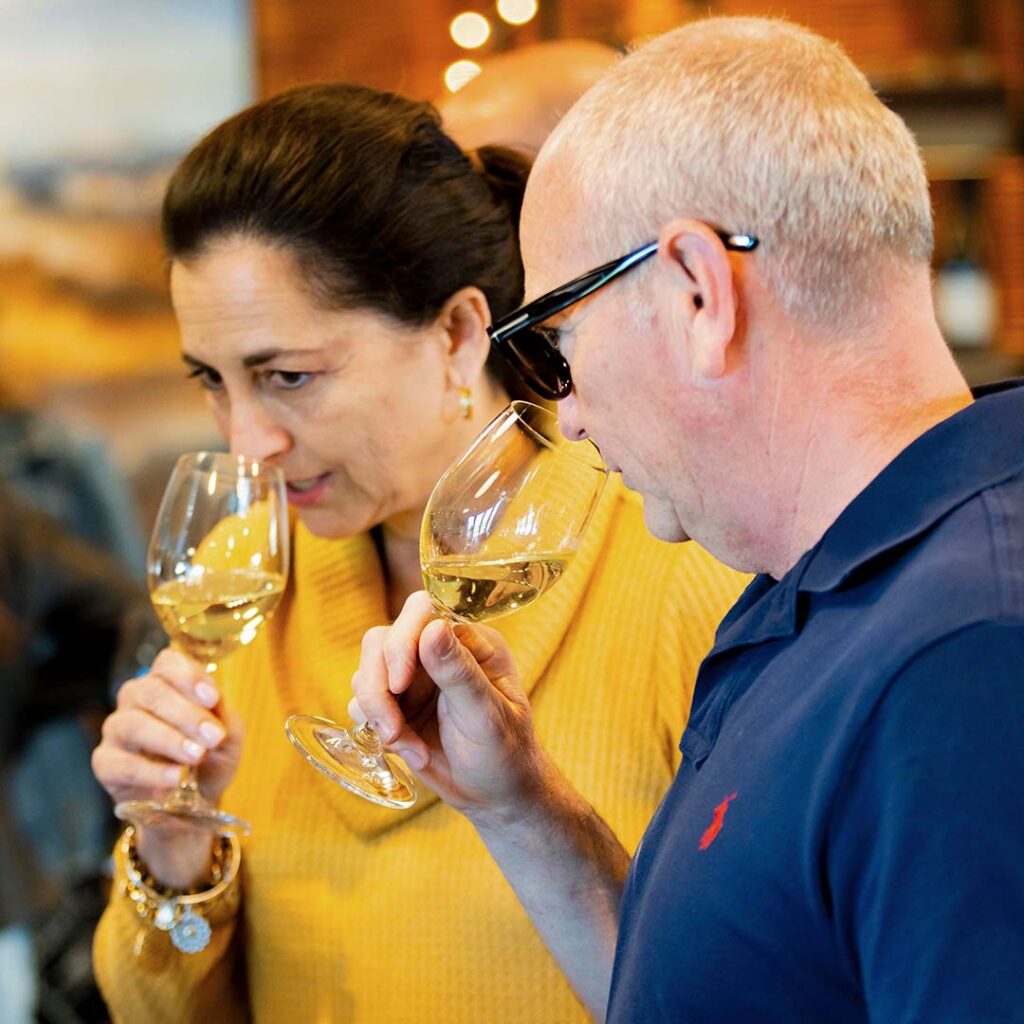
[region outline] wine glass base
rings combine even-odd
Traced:
[[[310,764],[329,779],[369,801],[393,809],[402,809],[412,806],[416,800],[416,785],[393,756],[368,754],[349,730],[327,719],[306,715],[293,715],[285,722],[285,730],[291,742]]]
[[[115,817],[138,826],[157,825],[163,828],[171,827],[186,831],[196,831],[222,835],[231,833],[242,836],[250,836],[252,829],[251,823],[222,811],[202,799],[189,802],[176,801],[172,800],[167,802],[137,800],[119,802],[114,809]]]

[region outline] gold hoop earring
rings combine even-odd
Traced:
[[[466,387],[459,387],[459,405],[461,417],[466,420],[472,419],[473,411],[474,406],[472,393],[470,389]]]

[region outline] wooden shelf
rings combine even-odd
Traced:
[[[974,386],[1014,377],[1024,375],[1024,357],[1015,357],[994,351],[988,348],[963,348],[953,347],[952,352],[961,371],[969,383]]]
[[[882,99],[907,122],[921,146],[930,179],[936,181],[981,179],[987,177],[995,160],[1014,150],[1018,130],[1007,93],[991,62],[969,51],[957,57],[922,63],[908,62],[908,68],[882,76],[876,74],[872,79]]]

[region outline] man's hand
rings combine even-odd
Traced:
[[[371,629],[364,638],[360,666],[353,680],[354,697],[350,710],[357,721],[369,719],[385,747],[399,754],[444,801],[477,823],[510,817],[542,787],[547,763],[536,744],[528,702],[518,679],[511,653],[498,631],[482,626],[452,625],[437,617],[427,594],[419,591],[410,597],[392,626]]]
[[[629,859],[618,840],[588,804],[570,786],[536,742],[530,711],[509,650],[499,632],[480,626],[452,625],[437,618],[426,593],[413,593],[392,627],[372,629],[365,637],[350,710],[356,720],[370,720],[384,745],[397,753],[449,804],[472,822],[576,992],[597,1020],[604,1019],[618,924],[619,903]]]

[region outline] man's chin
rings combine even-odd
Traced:
[[[653,499],[643,495],[643,516],[645,525],[649,533],[657,539],[672,543],[683,543],[691,539],[679,522],[674,510],[669,506],[659,504]]]

